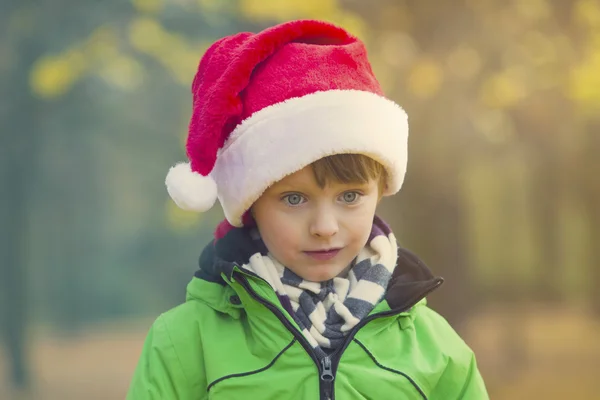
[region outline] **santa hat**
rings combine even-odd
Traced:
[[[177,205],[187,210],[206,211],[219,199],[227,220],[234,226],[242,226],[242,216],[270,185],[285,177],[326,156],[343,153],[364,154],[381,163],[387,171],[388,181],[383,195],[392,195],[400,189],[406,172],[408,126],[406,113],[394,102],[385,98],[370,66],[364,44],[358,39],[339,27],[321,21],[301,20],[278,25],[257,33],[241,33],[221,39],[212,45],[202,58],[192,85],[193,109],[186,146],[189,163],[181,163],[171,168],[166,179],[168,192]]]

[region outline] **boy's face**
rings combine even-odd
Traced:
[[[308,166],[272,185],[253,205],[252,212],[263,240],[269,251],[276,259],[303,279],[316,282],[329,280],[338,275],[347,267],[365,245],[369,237],[377,204],[380,198],[377,181],[373,180],[365,184],[347,184],[331,182],[321,190],[314,177],[312,168]]]

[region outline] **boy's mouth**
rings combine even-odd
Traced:
[[[313,258],[320,261],[324,261],[329,260],[333,258],[340,252],[341,248],[332,248],[332,249],[313,251],[305,251],[304,253]]]

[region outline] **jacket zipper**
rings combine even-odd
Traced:
[[[242,279],[238,279],[240,283],[249,294],[254,299],[269,309],[283,324],[294,336],[313,360],[318,369],[320,376],[320,398],[323,400],[330,400],[332,395],[332,390],[326,390],[332,386],[331,383],[324,380],[324,369],[312,347],[302,333],[298,331],[275,305],[259,296],[251,287],[246,277],[242,275]],[[334,375],[330,373],[332,380]]]
[[[334,376],[344,351],[349,345],[358,331],[368,323],[376,319],[396,315],[409,310],[420,301],[443,283],[443,279],[436,279],[432,284],[422,291],[412,299],[405,306],[371,315],[360,321],[348,334],[342,346],[334,351],[330,356],[332,363],[332,372]]]
[[[321,361],[322,369],[320,376],[321,385],[322,389],[321,391],[325,398],[329,400],[333,399],[333,384],[335,377],[333,373],[331,360],[329,356],[325,356]]]
[[[325,356],[320,362],[315,352],[304,335],[295,328],[284,315],[275,305],[259,296],[250,285],[246,277],[241,274],[242,279],[238,280],[244,288],[250,295],[254,299],[269,309],[283,324],[294,336],[313,360],[318,368],[320,379],[320,398],[323,400],[335,400],[334,386],[335,374],[343,353],[359,330],[369,322],[375,319],[395,315],[407,311],[439,286],[444,281],[436,279],[434,283],[421,292],[410,302],[406,306],[372,315],[359,322],[348,334],[342,346],[336,350],[330,355]]]

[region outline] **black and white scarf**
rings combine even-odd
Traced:
[[[304,280],[280,263],[269,254],[255,253],[243,267],[253,272],[268,282],[276,292],[282,304],[290,313],[306,338],[321,357],[328,349],[333,350],[340,346],[346,334],[374,309],[383,298],[397,261],[397,241],[389,227],[379,218],[375,217],[373,227],[367,244],[356,257],[345,276],[339,276],[324,282],[313,282]],[[255,239],[261,240],[256,230]]]

